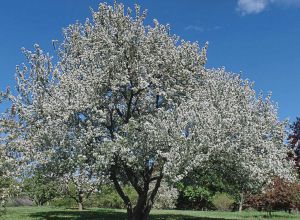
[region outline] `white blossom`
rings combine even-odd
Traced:
[[[57,64],[53,65],[51,56],[44,54],[37,44],[34,52],[23,50],[30,65],[17,68],[17,94],[9,97],[16,111],[17,121],[22,132],[18,139],[28,160],[44,164],[51,163],[57,164],[57,169],[62,172],[67,183],[71,177],[77,185],[82,185],[85,180],[87,171],[92,170],[95,175],[90,181],[105,179],[109,177],[126,205],[130,220],[147,218],[163,178],[175,181],[182,179],[189,171],[197,167],[204,167],[211,158],[218,156],[221,162],[235,161],[248,178],[263,182],[274,175],[292,178],[291,164],[284,160],[286,150],[283,145],[285,124],[278,120],[276,107],[271,101],[269,96],[265,99],[256,95],[250,82],[222,69],[214,69],[210,70],[205,68],[207,44],[201,49],[197,43],[190,43],[170,34],[170,28],[154,20],[152,27],[143,24],[146,15],[137,5],[135,17],[131,15],[131,10],[124,11],[124,5],[115,3],[114,7],[100,3],[99,10],[93,13],[93,21],[87,20],[85,24],[75,23],[64,30],[64,40],[58,50]],[[128,181],[140,195],[135,208],[122,189],[122,182]]]

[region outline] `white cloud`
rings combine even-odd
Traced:
[[[272,4],[282,7],[282,6],[286,7],[291,6],[295,6],[300,7],[300,0],[238,0],[237,7],[236,9],[243,15],[252,14],[257,14],[265,10],[268,6]]]
[[[256,14],[262,12],[268,6],[269,2],[268,0],[240,0],[238,1],[237,10],[242,13],[242,15],[252,14]]]

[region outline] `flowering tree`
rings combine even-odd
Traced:
[[[77,165],[69,166],[62,176],[60,177],[61,183],[62,192],[63,192],[68,196],[73,199],[77,202],[79,211],[82,211],[84,208],[84,204],[85,200],[89,198],[91,194],[98,191],[100,185],[104,183],[107,177],[101,175],[100,173],[95,170],[93,170],[91,166],[87,166],[82,164]],[[76,160],[73,157],[73,161],[80,161],[80,159]]]
[[[208,70],[202,75],[203,79],[203,83],[198,91],[198,95],[195,94],[194,102],[189,102],[186,106],[179,117],[186,115],[194,115],[193,121],[192,134],[204,140],[198,142],[202,142],[204,146],[209,147],[209,159],[202,164],[202,168],[214,171],[225,178],[224,179],[234,185],[240,192],[240,211],[244,202],[243,194],[257,188],[261,187],[270,180],[271,176],[276,174],[287,179],[293,178],[291,161],[285,160],[287,151],[283,144],[285,137],[285,122],[279,122],[277,116],[277,108],[272,103],[269,95],[264,99],[261,94],[256,99],[256,94],[252,87],[252,83],[247,80],[242,80],[239,75],[227,73],[222,69],[216,70]]]
[[[158,195],[156,196],[154,206],[155,209],[172,209],[176,208],[176,205],[179,193],[177,189],[175,188],[170,184],[163,180],[161,183],[161,185],[158,191]],[[153,187],[155,186],[150,186],[150,188]]]
[[[83,210],[83,205],[85,200],[88,199],[93,192],[97,191],[100,185],[107,182],[107,176],[103,167],[106,163],[104,159],[101,159],[101,156],[97,156],[97,151],[98,149],[93,142],[92,137],[84,136],[81,135],[87,135],[86,125],[79,112],[78,115],[69,120],[65,126],[57,126],[55,132],[59,132],[54,136],[55,140],[54,145],[48,149],[48,152],[43,153],[44,149],[42,149],[42,153],[47,157],[41,162],[46,166],[49,173],[54,174],[62,190],[62,192],[77,202],[79,210]],[[99,164],[99,160],[103,163],[103,165]]]
[[[22,159],[18,159],[21,147],[18,144],[19,142],[17,137],[19,133],[18,124],[13,119],[10,115],[11,115],[10,109],[7,109],[6,112],[0,115],[0,206],[4,207],[8,199],[11,194],[16,192],[19,188],[19,183],[16,182],[16,177],[19,172],[19,168],[22,163]],[[9,92],[9,87],[6,92],[0,92],[0,104],[5,101],[7,101],[8,96]]]
[[[1,175],[0,184],[0,202],[1,206],[4,206],[7,199],[9,195],[10,188],[11,178],[12,177],[9,163],[10,159],[6,153],[5,149],[5,145],[1,139],[0,144],[0,177]],[[2,133],[3,129],[1,125],[0,126],[0,135],[4,135]],[[3,138],[0,137],[2,140]]]
[[[286,152],[283,146],[284,124],[278,121],[276,109],[268,97],[265,101],[261,96],[257,99],[251,83],[221,69],[213,70],[204,69],[207,45],[201,50],[198,44],[184,41],[175,36],[170,35],[170,29],[154,20],[154,26],[145,26],[143,22],[147,12],[140,13],[140,8],[136,5],[134,17],[130,9],[125,12],[123,5],[115,3],[113,7],[101,3],[98,11],[93,13],[93,23],[87,20],[85,24],[70,25],[64,32],[64,40],[58,50],[58,63],[53,66],[50,55],[44,54],[37,44],[34,52],[24,51],[30,66],[17,69],[17,96],[10,95],[10,99],[22,131],[22,145],[32,160],[42,164],[53,160],[58,162],[58,166],[63,173],[68,173],[63,169],[69,166],[60,165],[63,157],[70,160],[71,164],[85,164],[94,168],[110,178],[116,190],[126,205],[129,220],[147,220],[163,179],[175,181],[180,179],[194,168],[205,166],[210,158],[217,157],[222,161],[235,161],[248,177],[264,183],[272,175],[291,177],[290,164],[282,160]],[[138,194],[137,203],[133,204],[123,189],[123,182],[129,182]],[[80,165],[74,171],[80,172]]]
[[[91,179],[87,178],[82,174],[78,174],[78,176],[74,175],[75,176],[68,176],[64,179],[64,183],[62,187],[62,192],[72,199],[76,201],[78,205],[78,210],[81,211],[84,209],[84,204],[85,200],[89,198],[93,192],[97,192],[99,184],[96,178],[93,182]]]

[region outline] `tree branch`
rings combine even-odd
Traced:
[[[127,109],[126,116],[124,120],[125,123],[128,123],[131,116],[131,108],[133,97],[134,95],[132,90],[130,91],[130,95],[127,105]]]
[[[147,206],[150,210],[154,202],[154,200],[160,186],[163,176],[163,174],[161,170],[160,174],[157,179],[155,186],[147,200]]]
[[[123,164],[126,174],[126,175],[128,178],[128,179],[133,187],[134,187],[138,194],[141,194],[143,190],[142,189],[139,185],[138,183],[138,179],[137,177],[130,167],[128,167],[125,163]]]
[[[124,202],[127,207],[127,211],[133,212],[132,211],[132,206],[131,202],[129,198],[124,192],[117,179],[116,174],[116,168],[114,165],[111,170],[111,179],[113,182],[116,190]]]

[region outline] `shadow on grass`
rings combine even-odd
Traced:
[[[126,220],[127,215],[124,213],[115,211],[95,210],[77,211],[68,210],[64,211],[57,211],[39,212],[31,214],[30,217],[36,218],[42,220],[97,220]],[[149,218],[152,220],[225,220],[222,218],[217,218],[199,217],[195,217],[180,215],[162,214],[156,215],[158,214],[154,214]]]
[[[195,217],[183,215],[179,215],[163,214],[157,215],[153,214],[150,219],[153,220],[226,220],[222,218],[203,217]]]
[[[88,210],[82,211],[72,210],[68,210],[62,211],[64,210],[60,211],[52,211],[38,212],[30,214],[30,218],[31,217],[43,220],[95,220],[125,220],[126,218],[126,214],[124,213],[111,211],[99,210]]]
[[[253,217],[258,218],[269,219],[273,218],[277,219],[275,218],[284,219],[299,219],[299,216],[296,216],[292,214],[286,215],[274,214],[274,213],[270,215],[269,214],[257,215],[253,215]]]

